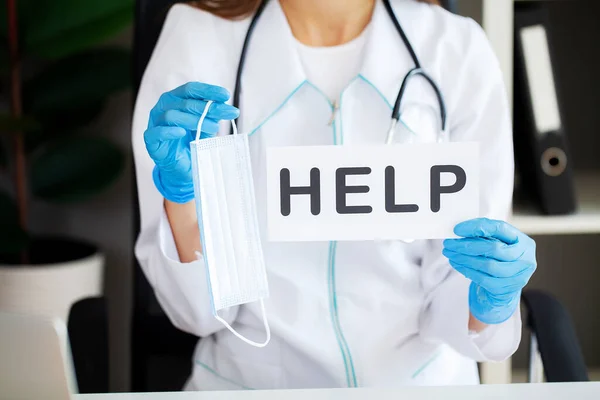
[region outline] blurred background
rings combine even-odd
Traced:
[[[83,322],[91,309],[107,319],[108,381],[110,391],[129,391],[133,386],[132,365],[152,369],[144,379],[151,381],[168,374],[172,360],[167,351],[158,351],[153,358],[142,357],[133,347],[142,337],[143,324],[132,334],[133,311],[160,316],[160,311],[148,293],[144,294],[144,311],[134,307],[134,281],[142,285],[133,255],[137,215],[131,152],[130,125],[136,82],[151,48],[139,43],[134,49],[134,23],[141,15],[155,35],[159,31],[166,2],[157,1],[150,14],[135,0],[14,0],[16,13],[3,6],[0,17],[1,47],[0,184],[0,309],[17,309],[48,313],[56,312],[68,319],[72,303],[88,297],[102,296],[102,303],[83,310]],[[577,211],[567,216],[551,217],[542,214],[536,206],[516,207],[515,224],[537,240],[539,268],[530,285],[552,293],[567,307],[573,321],[592,378],[600,379],[600,289],[600,264],[597,251],[600,247],[600,103],[599,1],[593,0],[538,1],[548,6],[554,65],[575,178]],[[449,2],[457,13],[471,17],[483,25],[500,60],[511,96],[515,92],[513,31],[514,15],[513,0],[457,0]],[[528,361],[528,348],[526,339],[512,361],[515,381],[523,380]],[[68,326],[85,337],[95,322],[83,323],[84,327]],[[181,383],[182,373],[166,384],[155,382],[154,390]],[[57,263],[65,267],[59,269],[49,266]]]
[[[0,129],[0,264],[15,263],[36,264],[31,268],[18,266],[0,268],[0,303],[7,307],[29,309],[49,313],[53,309],[68,313],[71,301],[104,292],[109,319],[110,389],[120,391],[129,388],[129,327],[132,287],[134,210],[132,206],[133,187],[130,127],[132,105],[132,42],[135,5],[133,0],[67,0],[37,1],[17,0],[15,4],[17,27],[11,26],[6,5],[0,7],[1,56],[2,79]],[[79,260],[83,263],[82,271],[51,268],[47,264]],[[27,245],[32,246],[23,259],[21,249]],[[10,82],[14,80],[22,82],[16,90]],[[23,305],[19,304],[25,296],[30,300]],[[46,240],[45,235],[60,239]],[[10,44],[16,36],[16,46]],[[55,299],[49,305],[46,298]]]

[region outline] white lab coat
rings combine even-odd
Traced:
[[[137,99],[133,127],[133,141],[141,214],[141,230],[135,252],[161,304],[174,326],[202,337],[193,356],[194,368],[186,389],[203,390],[466,384],[478,383],[476,361],[503,360],[516,351],[520,338],[521,323],[518,311],[510,320],[473,336],[468,331],[468,280],[453,270],[441,253],[441,240],[423,240],[408,244],[397,241],[278,243],[266,241],[265,148],[284,145],[384,144],[393,104],[403,77],[414,65],[380,2],[375,7],[361,73],[341,94],[334,123],[330,124],[332,105],[305,77],[287,21],[277,1],[271,1],[260,18],[250,44],[242,81],[240,128],[249,135],[258,208],[270,290],[266,306],[273,337],[268,347],[259,350],[237,339],[212,316],[203,262],[180,263],[163,206],[163,199],[152,183],[153,163],[145,149],[143,138],[150,111],[162,93],[189,81],[202,81],[232,89],[240,51],[249,20],[227,21],[183,4],[171,8],[163,30],[145,74]],[[482,29],[475,22],[412,0],[395,0],[392,6],[426,69],[439,84],[447,102],[450,140],[481,142],[481,212],[486,216],[506,220],[510,209],[513,180],[512,138],[507,99],[499,66]],[[434,141],[439,127],[438,106],[431,88],[417,79],[412,82],[404,101],[410,111],[406,123],[417,129],[419,141]],[[225,312],[226,318],[240,333],[253,340],[262,341],[265,335],[258,304],[247,304]],[[223,123],[221,134],[227,134],[230,125]]]

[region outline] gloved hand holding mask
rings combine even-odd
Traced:
[[[201,127],[201,138],[213,137],[218,133],[220,120],[231,120],[239,117],[239,110],[235,107],[225,104],[231,94],[223,87],[196,82],[190,82],[162,95],[150,113],[148,127],[144,135],[145,142],[148,153],[155,163],[153,178],[156,187],[165,199],[178,203],[185,203],[194,199],[194,192],[190,152],[190,142],[194,140],[199,119],[209,100],[214,102],[207,115]]]
[[[535,243],[532,239],[514,227],[505,222],[482,218],[478,218],[458,224],[454,230],[455,234],[463,238],[445,240],[443,253],[449,260],[451,265],[460,273],[472,281],[469,292],[469,306],[472,315],[480,321],[487,324],[498,324],[504,322],[512,316],[518,307],[521,291],[528,282],[536,268]]]
[[[269,294],[265,264],[261,246],[258,219],[256,212],[248,138],[247,134],[238,134],[234,120],[239,114],[238,108],[223,103],[229,99],[229,92],[221,87],[192,82],[184,85],[162,95],[150,114],[149,126],[145,133],[145,141],[148,153],[155,163],[153,178],[156,187],[165,199],[178,203],[186,203],[194,199],[202,248],[202,252],[197,252],[207,271],[210,301],[214,317],[240,339],[256,347],[264,347],[270,342],[270,330],[263,301]],[[219,315],[219,311],[251,302],[260,302],[266,334],[264,341],[258,342],[249,339],[242,335],[225,319]],[[232,120],[232,135],[214,138],[219,128],[218,120]]]

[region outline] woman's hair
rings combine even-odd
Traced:
[[[220,17],[228,19],[236,19],[245,17],[253,12],[257,8],[261,1],[262,0],[196,0],[188,2],[193,6],[209,12]],[[439,0],[415,0],[426,3],[439,5]]]

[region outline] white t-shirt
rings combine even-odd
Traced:
[[[359,74],[362,63],[363,53],[369,30],[368,25],[359,36],[349,42],[337,46],[323,47],[313,47],[303,44],[296,40],[298,50],[301,61],[308,80],[318,88],[333,102],[338,99],[343,89],[347,86],[349,82]]]

